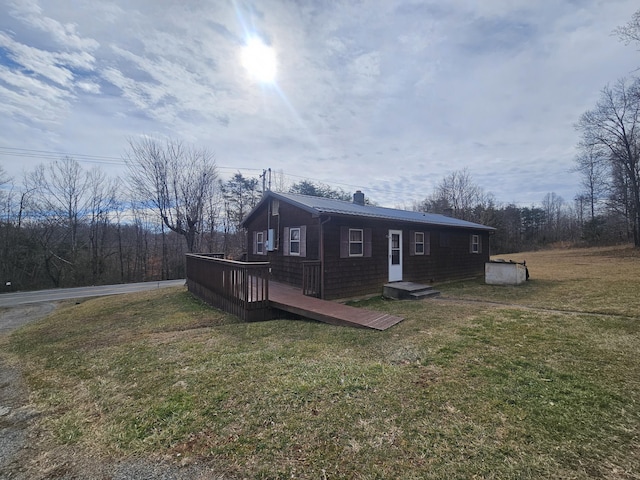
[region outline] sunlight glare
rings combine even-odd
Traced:
[[[254,37],[248,39],[247,43],[242,50],[242,64],[251,76],[260,82],[265,83],[271,83],[275,80],[276,72],[276,58],[274,49],[266,45],[258,38]]]

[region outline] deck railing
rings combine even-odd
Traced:
[[[190,292],[210,304],[227,312],[235,315],[246,321],[266,320],[270,318],[269,297],[269,262],[242,262],[218,258],[212,255],[187,254],[187,285]]]
[[[321,290],[321,263],[318,259],[317,261],[306,261],[302,262],[303,270],[303,295],[321,298],[322,293]]]

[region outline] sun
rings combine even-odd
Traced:
[[[241,56],[243,65],[251,76],[262,83],[273,83],[276,76],[277,65],[275,52],[273,48],[264,44],[262,40],[256,37],[250,37],[242,50]]]

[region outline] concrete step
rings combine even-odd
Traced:
[[[431,286],[412,282],[391,282],[383,286],[383,296],[389,298],[418,300],[439,295],[440,293]]]
[[[434,297],[439,296],[441,292],[438,291],[431,288],[430,289],[417,292],[413,292],[409,294],[409,297],[416,300],[421,300],[425,298]]]

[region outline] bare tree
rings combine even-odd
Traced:
[[[106,238],[111,221],[111,216],[117,211],[117,190],[118,180],[114,178],[108,178],[105,173],[97,167],[87,173],[88,201],[87,206],[89,244],[90,250],[91,278],[93,284],[98,284],[105,267],[105,257],[112,253],[106,249]]]
[[[563,198],[554,192],[546,194],[542,202],[542,209],[544,210],[546,222],[545,229],[546,241],[557,241],[562,239],[563,215],[563,210],[565,206],[565,203]]]
[[[8,195],[3,187],[11,182],[12,180],[6,173],[3,167],[0,164],[0,203],[5,204]]]
[[[164,225],[170,230],[184,237],[189,252],[194,251],[197,236],[202,225],[204,210],[215,190],[217,173],[213,156],[208,150],[185,147],[181,142],[168,140],[165,143],[147,137],[129,141],[129,151],[124,159],[129,169],[131,186],[143,201],[158,211]]]
[[[205,251],[218,253],[224,250],[223,237],[220,233],[220,228],[223,222],[222,215],[222,207],[223,203],[221,190],[217,189],[213,196],[209,197],[205,210],[203,229],[203,236],[201,236],[202,243],[198,247]]]
[[[639,230],[640,220],[640,79],[629,81],[621,78],[612,88],[608,86],[602,90],[600,99],[595,108],[584,113],[575,127],[582,133],[582,143],[597,149],[602,149],[607,153],[612,169],[618,168],[624,176],[629,187],[632,203],[633,233],[635,246],[640,247],[640,234]]]
[[[621,231],[625,232],[620,235],[620,240],[629,240],[634,238],[635,231],[634,227],[635,221],[632,188],[628,177],[624,172],[622,166],[618,164],[613,164],[611,168],[611,173],[609,193],[607,206],[611,214],[622,219],[623,226]]]
[[[581,175],[581,181],[582,191],[577,198],[582,202],[586,202],[588,206],[590,215],[590,221],[594,221],[599,204],[605,195],[607,190],[607,180],[609,169],[609,160],[604,149],[599,145],[581,143],[578,147],[579,153],[575,160],[576,165],[574,170]]]
[[[86,211],[87,193],[88,186],[86,175],[77,161],[69,157],[65,157],[46,166],[42,164],[25,177],[25,191],[31,192],[27,199],[31,217],[38,223],[41,232],[36,238],[41,247],[46,274],[56,287],[75,284],[76,264],[78,249],[78,237],[80,224]]]
[[[633,14],[633,15],[630,21],[626,24],[614,30],[614,32],[627,45],[633,42],[640,43],[640,9]]]
[[[33,191],[32,200],[32,205],[36,207],[40,214],[59,226],[65,226],[63,232],[68,239],[69,250],[73,255],[76,251],[78,244],[78,229],[81,219],[86,209],[88,182],[85,173],[78,162],[69,157],[65,157],[48,165],[41,164],[29,175],[27,180],[28,190]]]
[[[436,187],[435,192],[417,207],[421,210],[448,215],[461,219],[471,221],[486,221],[487,211],[493,208],[494,202],[492,194],[486,194],[480,186],[475,183],[467,169],[455,171],[443,178]]]

